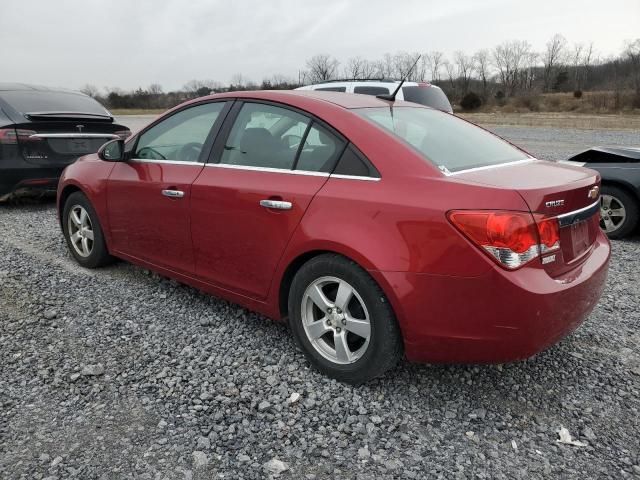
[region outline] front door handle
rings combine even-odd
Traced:
[[[265,199],[260,201],[260,205],[266,208],[284,210],[290,210],[292,207],[292,203],[287,201],[275,200]]]
[[[183,198],[185,194],[184,193],[183,191],[178,190],[174,190],[164,189],[166,190],[162,190],[162,195],[167,197],[174,198]]]

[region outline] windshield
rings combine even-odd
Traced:
[[[377,107],[354,109],[356,113],[388,131],[409,144],[440,169],[446,173],[474,168],[501,164],[530,158],[527,154],[494,135],[452,115],[426,108],[398,107],[393,108]]]
[[[404,100],[407,101],[431,107],[440,110],[451,113],[454,111],[447,97],[441,89],[439,88],[428,86],[407,86],[402,88]]]
[[[47,112],[64,113],[69,112],[102,115],[110,115],[108,111],[99,103],[90,97],[72,92],[30,91],[21,90],[23,91],[6,91],[2,92],[2,97],[12,108],[18,112],[25,113]]]

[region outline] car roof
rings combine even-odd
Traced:
[[[10,83],[0,82],[0,91],[27,91],[50,92],[68,93],[70,94],[85,95],[80,92],[62,88],[48,87],[44,86],[21,83]]]
[[[390,102],[378,98],[374,96],[335,92],[304,90],[261,90],[257,91],[243,91],[229,92],[211,95],[204,98],[247,98],[267,100],[286,103],[296,103],[301,100],[309,100],[330,103],[348,109],[380,107],[389,107]],[[394,106],[407,106],[419,108],[426,108],[416,104],[398,100],[393,103]]]
[[[400,80],[384,79],[365,79],[361,80],[351,79],[345,80],[333,80],[307,85],[297,89],[306,89],[316,87],[337,87],[347,85],[385,86],[396,86],[401,82]],[[427,82],[405,81],[403,87],[419,86],[424,87],[431,87],[441,89],[437,85]]]

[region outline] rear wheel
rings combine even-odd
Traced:
[[[637,201],[626,191],[618,187],[607,185],[603,185],[601,193],[601,215],[600,226],[610,238],[615,239],[623,238],[632,232],[637,225],[638,221],[639,210]]]
[[[88,268],[96,268],[112,263],[113,259],[107,250],[102,230],[96,213],[86,196],[80,192],[75,192],[68,197],[64,205],[62,219],[63,232],[70,251],[77,262],[81,265]]]
[[[297,342],[309,360],[322,372],[336,379],[354,384],[358,384],[381,375],[397,363],[402,354],[402,340],[393,311],[381,289],[366,271],[350,260],[336,254],[325,254],[314,258],[301,267],[294,277],[289,296],[289,315],[292,331]]]

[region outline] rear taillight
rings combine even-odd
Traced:
[[[560,245],[558,220],[554,218],[534,217],[530,213],[505,211],[451,211],[447,215],[451,223],[475,244],[483,250],[500,265],[509,269],[516,269],[545,253],[558,249]]]
[[[37,132],[31,130],[21,129],[5,128],[0,130],[0,144],[17,144],[18,140],[22,142],[31,141],[41,141],[41,138],[33,137]]]
[[[122,140],[126,139],[131,135],[131,131],[129,130],[123,130],[114,132],[116,134],[114,135],[118,135]]]

